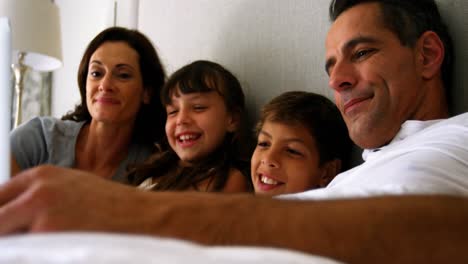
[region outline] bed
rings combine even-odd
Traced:
[[[0,238],[0,263],[10,264],[14,263],[31,264],[72,264],[137,263],[143,264],[150,263],[201,263],[205,264],[232,263],[263,263],[276,264],[291,263],[336,264],[340,262],[318,256],[314,256],[289,250],[257,247],[231,247],[223,246],[209,247],[180,240],[159,238],[146,236],[102,233],[76,233],[31,234],[27,235],[17,235]]]

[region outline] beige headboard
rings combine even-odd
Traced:
[[[214,0],[140,0],[138,28],[150,37],[158,48],[169,73],[185,64],[198,59],[207,59],[221,63],[237,75],[243,85],[247,98],[248,109],[252,119],[256,118],[259,107],[273,97],[284,91],[301,89],[323,94],[331,98],[332,93],[327,84],[327,77],[324,70],[324,39],[329,26],[328,15],[328,5],[330,0]],[[464,69],[468,61],[468,18],[468,0],[439,0],[440,8],[448,23],[454,37],[456,48],[456,65],[453,109],[458,113],[468,111],[468,94],[464,92],[468,85],[468,72]]]

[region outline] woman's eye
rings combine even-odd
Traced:
[[[128,79],[132,76],[128,73],[120,73],[119,75],[118,73],[119,78],[124,79]]]
[[[89,74],[91,77],[96,78],[102,75],[101,74],[99,71],[90,71]]]

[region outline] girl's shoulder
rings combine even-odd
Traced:
[[[249,178],[245,175],[239,169],[235,168],[231,168],[229,171],[228,177],[222,192],[227,193],[249,192],[252,190]]]

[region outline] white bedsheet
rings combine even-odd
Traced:
[[[95,264],[110,263],[200,263],[207,264],[214,263],[299,263],[336,264],[340,262],[317,256],[314,256],[288,250],[254,247],[209,247],[174,239],[164,239],[146,236],[99,233],[51,233],[49,234],[19,235],[6,237],[0,237],[0,263],[6,263],[63,264],[91,263]]]

